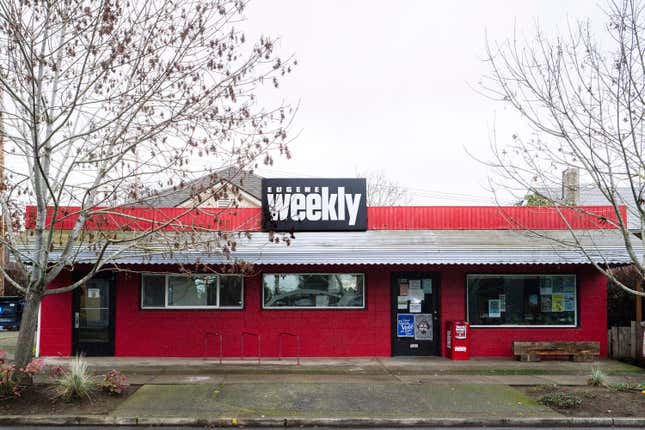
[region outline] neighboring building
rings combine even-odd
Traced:
[[[260,198],[262,177],[236,167],[230,166],[215,171],[192,181],[178,184],[145,197],[130,206],[153,207],[182,207],[186,208],[194,207],[230,208],[234,207],[247,208],[257,208],[261,206]]]
[[[224,357],[296,355],[296,335],[300,341],[300,355],[307,357],[340,356],[445,355],[447,322],[465,320],[472,324],[472,355],[482,357],[511,356],[512,341],[563,340],[599,341],[602,356],[607,356],[606,303],[606,280],[579,250],[516,229],[517,221],[537,232],[566,240],[569,234],[557,211],[548,208],[514,207],[364,207],[364,197],[340,180],[291,179],[287,186],[266,185],[260,200],[275,202],[272,207],[224,210],[216,221],[199,211],[185,229],[194,240],[193,221],[218,229],[222,220],[227,229],[252,232],[250,239],[240,239],[229,260],[198,242],[191,250],[172,252],[159,246],[157,251],[125,251],[116,262],[124,270],[97,277],[72,293],[47,296],[42,303],[39,336],[40,355],[67,356],[82,353],[90,355],[203,357],[219,355],[220,335]],[[596,261],[610,266],[629,263],[620,234],[592,220],[577,217],[574,227]],[[276,231],[302,230],[289,243],[270,243],[266,230],[267,221]],[[176,208],[135,209],[138,217],[154,219],[177,212]],[[61,286],[88,268],[77,264],[53,283]],[[244,274],[229,273],[231,260],[253,263],[253,270]],[[80,249],[78,258],[89,262],[97,256],[92,249]],[[199,263],[200,274],[182,275],[183,267]],[[604,206],[590,209],[612,219],[612,210]],[[58,228],[65,229],[75,221],[70,216]],[[423,321],[423,330],[412,326],[416,320]],[[331,196],[329,182],[339,186]]]
[[[583,206],[603,206],[611,204],[607,198],[599,188],[593,184],[580,184],[579,173],[577,168],[571,168],[563,171],[563,179],[561,187],[545,187],[537,189],[537,195],[545,197],[549,201],[559,202],[564,205]],[[632,196],[632,190],[628,187],[616,187],[616,195],[620,197],[619,206],[625,206],[627,217],[627,226],[630,231],[640,237],[641,233],[641,218],[635,200]]]

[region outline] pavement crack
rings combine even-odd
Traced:
[[[388,375],[400,383],[405,383],[399,376],[394,373],[386,366],[385,366],[380,358],[375,358],[376,361],[379,365],[386,375]]]

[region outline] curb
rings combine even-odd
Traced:
[[[0,425],[99,426],[156,426],[161,427],[176,426],[241,427],[333,427],[337,428],[362,427],[503,427],[645,427],[645,418],[621,417],[550,417],[544,418],[534,417],[512,418],[409,418],[399,419],[377,418],[216,418],[162,417],[131,417],[88,415],[51,416],[45,415],[9,415],[0,417]]]

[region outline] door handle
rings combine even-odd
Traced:
[[[80,317],[79,312],[75,312],[74,317],[74,326],[77,330],[80,326]]]

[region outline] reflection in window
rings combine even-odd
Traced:
[[[470,323],[474,325],[514,325],[575,326],[577,322],[577,296],[575,275],[469,275],[467,279],[468,317]]]
[[[168,279],[168,306],[217,306],[217,277],[197,277],[171,276]]]
[[[338,273],[336,274],[263,274],[263,302],[265,308],[364,308],[364,274],[348,274]]]
[[[141,301],[143,308],[243,308],[243,280],[242,276],[226,275],[159,275],[145,274],[142,276]]]

